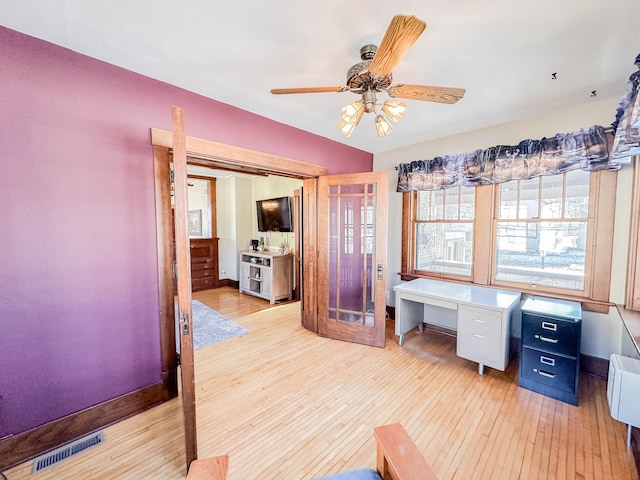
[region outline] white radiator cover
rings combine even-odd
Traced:
[[[636,427],[640,427],[640,360],[615,354],[612,354],[610,358],[609,370],[607,388],[607,397],[611,415],[615,419],[625,423]]]

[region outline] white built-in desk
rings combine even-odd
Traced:
[[[479,374],[483,373],[484,365],[504,371],[509,361],[510,331],[510,322],[520,317],[520,293],[479,286],[440,281],[420,278],[395,286],[395,333],[399,338],[399,344],[402,345],[405,333],[416,327],[422,331],[424,323],[438,323],[435,317],[444,309],[456,311],[457,345],[457,356],[479,363]]]

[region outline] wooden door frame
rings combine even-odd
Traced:
[[[178,107],[172,107],[173,138],[174,192],[174,214],[176,271],[177,275],[176,288],[176,303],[178,308],[180,348],[181,393],[183,408],[183,415],[186,461],[186,472],[193,460],[197,459],[197,441],[195,379],[193,351],[192,310],[189,236],[187,228],[188,200],[187,157],[186,151],[184,125],[184,111]]]
[[[173,143],[173,135],[171,131],[151,128],[151,138],[156,168],[156,211],[158,238],[158,255],[160,302],[163,374],[174,378],[171,384],[176,386],[172,393],[177,394],[177,377],[175,347],[175,322],[173,302],[173,255],[170,194],[168,187],[170,156]],[[185,141],[189,163],[219,169],[226,169],[246,173],[269,174],[306,179],[314,179],[329,173],[326,167],[248,149],[206,140],[186,135]]]
[[[176,396],[178,392],[175,324],[173,273],[173,235],[171,219],[171,203],[169,187],[170,161],[173,142],[173,132],[152,127],[151,132],[155,169],[158,269],[161,340],[162,373],[166,383],[170,385],[171,396]],[[327,167],[295,160],[284,157],[202,139],[186,135],[185,140],[188,163],[219,169],[226,169],[244,173],[269,174],[299,178],[305,180],[315,179],[328,173]]]

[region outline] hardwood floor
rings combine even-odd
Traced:
[[[375,466],[374,426],[400,421],[441,479],[638,479],[632,456],[626,449],[626,426],[612,419],[608,412],[605,380],[582,374],[579,407],[572,406],[517,387],[517,361],[512,360],[506,373],[487,368],[483,377],[477,374],[477,365],[455,356],[455,338],[429,331],[408,333],[404,346],[399,347],[393,333],[393,320],[387,326],[387,346],[383,349],[320,338],[300,327],[299,302],[275,305],[226,287],[193,295],[248,329],[249,334],[195,351],[198,439],[199,457],[230,454],[229,479],[306,479],[350,469]],[[179,479],[185,476],[180,399],[176,399],[105,429],[105,443],[37,474],[37,479]],[[9,480],[30,478],[30,463],[5,472]]]

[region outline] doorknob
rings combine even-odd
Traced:
[[[378,264],[377,269],[377,278],[378,280],[382,280],[383,278],[383,266],[382,264]]]

